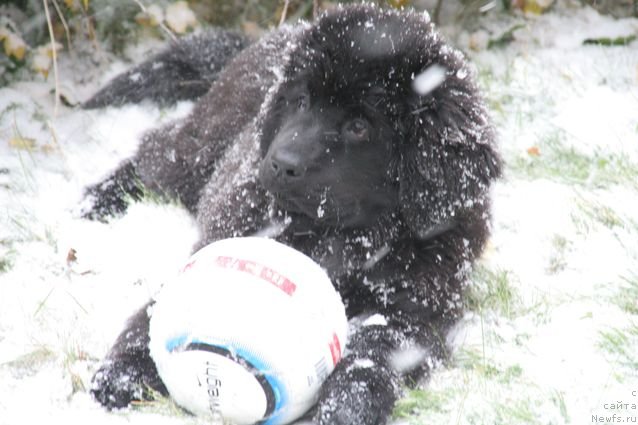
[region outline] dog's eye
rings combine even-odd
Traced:
[[[346,123],[343,129],[343,134],[346,141],[353,143],[358,143],[366,141],[369,139],[369,126],[367,121],[360,118],[356,118]]]
[[[296,101],[298,109],[303,110],[307,110],[309,106],[310,101],[309,96],[307,93],[302,93],[297,99],[297,101]]]

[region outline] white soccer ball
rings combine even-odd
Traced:
[[[205,415],[239,425],[261,423],[271,425],[288,423],[299,417],[315,403],[320,386],[341,358],[347,337],[347,321],[343,304],[325,272],[311,259],[298,251],[272,240],[263,238],[233,238],[212,243],[194,254],[178,276],[162,288],[153,307],[150,325],[150,353],[171,396],[177,403],[194,414]]]

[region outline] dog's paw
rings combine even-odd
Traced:
[[[93,377],[90,391],[93,397],[101,404],[109,409],[115,409],[127,407],[132,400],[143,400],[144,394],[142,380],[139,371],[133,368],[122,368],[110,361],[106,361]]]
[[[387,367],[380,366],[369,360],[355,360],[350,359],[332,374],[324,384],[319,400],[312,417],[313,423],[317,425],[381,425],[386,423],[398,394],[397,375]]]

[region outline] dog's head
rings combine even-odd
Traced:
[[[336,9],[325,14],[313,25],[304,30],[291,48],[281,81],[267,101],[260,122],[262,159],[259,179],[284,209],[304,214],[327,225],[346,227],[364,227],[376,222],[382,215],[397,214],[417,235],[423,235],[451,220],[464,209],[485,201],[490,181],[500,173],[500,161],[492,146],[493,134],[483,103],[472,80],[472,76],[460,53],[443,42],[426,15],[382,10],[367,4]]]

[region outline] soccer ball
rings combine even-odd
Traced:
[[[247,237],[221,240],[204,247],[192,256],[177,277],[162,288],[151,311],[150,330],[150,353],[157,366],[159,374],[175,402],[196,415],[206,415],[238,425],[261,423],[271,425],[288,423],[298,418],[315,403],[320,386],[341,358],[347,337],[347,322],[344,305],[323,269],[306,255],[271,239]]]

